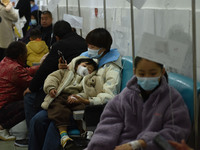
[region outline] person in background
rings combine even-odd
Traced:
[[[137,56],[134,62],[134,77],[127,83],[127,87],[118,95],[107,104],[101,116],[100,121],[93,135],[91,140],[88,145],[87,150],[100,150],[104,149],[125,150],[134,150],[138,149],[153,150],[159,150],[160,148],[153,141],[154,137],[159,134],[163,136],[166,140],[180,141],[189,137],[191,129],[191,123],[188,110],[181,96],[174,88],[169,86],[164,75],[165,71],[162,64],[157,63]]]
[[[56,42],[56,39],[54,35],[53,34],[53,27],[52,20],[53,22],[52,13],[49,11],[43,11],[41,14],[41,25],[37,26],[37,30],[38,29],[41,31],[42,35],[42,40],[44,40],[50,50],[51,45],[55,42]]]
[[[1,0],[0,3],[0,61],[4,58],[5,54],[5,51],[9,44],[13,41],[14,41],[14,34],[12,26],[13,22],[17,22],[18,18],[18,14],[16,13],[15,12],[12,6],[12,3],[8,0]]]
[[[21,41],[27,44],[30,40],[30,34],[31,30],[36,28],[41,25],[41,13],[43,13],[39,10],[34,10],[36,11],[31,12],[31,20],[29,24],[29,28],[28,29],[25,36],[21,39],[18,40]]]
[[[30,82],[32,79],[32,77],[35,73],[39,67],[39,66],[32,67],[28,68],[25,68],[24,66],[26,62],[27,52],[26,46],[24,43],[20,42],[11,42],[5,52],[5,56],[4,58],[0,63],[0,69],[1,67],[0,76],[0,139],[3,140],[15,140],[15,136],[10,136],[8,130],[17,124],[25,119],[24,107],[23,94],[24,90],[28,87]]]
[[[26,24],[25,22],[23,29],[22,27],[23,35],[24,36],[25,36],[28,29],[29,23],[31,18],[31,14],[30,1],[28,0],[19,0],[16,5],[15,9],[19,9],[19,17],[22,18],[24,16],[26,19]]]
[[[35,0],[30,0],[31,12],[32,12],[39,9],[38,5],[36,3],[35,5]]]
[[[98,59],[98,69],[96,75],[102,77],[102,81],[101,82],[102,86],[102,90],[95,96],[87,98],[76,97],[78,100],[83,102],[88,105],[103,105],[107,103],[111,99],[120,91],[121,75],[122,64],[121,63],[121,57],[117,49],[110,49],[112,42],[112,38],[110,34],[106,29],[102,28],[96,28],[87,34],[86,39],[88,46],[88,50],[80,55],[86,57]],[[58,130],[55,125],[48,117],[47,111],[42,110],[35,115],[32,119],[30,123],[30,131],[29,150],[55,150],[59,149],[60,145],[60,134]],[[67,68],[66,64],[59,64],[59,68]]]
[[[70,63],[72,59],[78,56],[87,49],[87,45],[84,39],[80,36],[73,32],[71,26],[68,22],[61,20],[62,21],[57,21],[54,26],[54,34],[57,40],[57,42],[53,44],[51,50],[47,56],[44,60],[36,74],[30,84],[29,88],[26,89],[24,98],[25,104],[25,110],[27,126],[29,127],[29,124],[31,119],[41,108],[41,104],[43,101],[46,94],[44,92],[42,88],[45,80],[48,75],[54,71],[58,70],[58,58],[59,60],[58,50],[60,50],[63,54],[64,58],[66,59],[67,63]]]
[[[40,63],[41,58],[46,54],[49,52],[48,46],[46,45],[45,40],[44,42],[41,38],[41,31],[37,29],[32,29],[30,33],[30,41],[26,46],[28,51],[27,54],[27,65],[29,66],[33,66],[34,63]]]
[[[42,11],[38,10],[34,10],[36,11],[31,12],[31,21],[30,22],[31,26],[35,27],[41,25],[41,17]]]

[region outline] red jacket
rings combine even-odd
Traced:
[[[24,90],[28,87],[33,75],[34,75],[37,70],[39,67],[40,66],[35,66],[28,68],[23,67],[22,65],[17,62],[17,61],[7,57],[5,57],[0,63],[0,108],[6,104],[15,101],[22,100],[23,98],[23,94]]]

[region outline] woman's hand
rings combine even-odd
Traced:
[[[169,141],[170,144],[177,150],[192,150],[192,148],[191,148],[186,144],[184,140],[182,140],[181,143],[180,143],[173,141]]]
[[[55,89],[51,89],[49,93],[52,98],[55,98],[57,93],[57,90]]]
[[[63,61],[61,57],[60,56],[59,61],[58,68],[61,69],[68,69],[68,66],[66,60],[64,64]]]

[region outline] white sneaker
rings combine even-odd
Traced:
[[[15,140],[15,136],[13,136],[9,135],[8,131],[5,129],[1,130],[0,131],[0,140],[8,141],[13,140]]]

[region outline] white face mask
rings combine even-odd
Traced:
[[[103,53],[103,52],[100,54],[98,54],[101,49],[101,48],[97,50],[95,50],[88,48],[88,54],[90,58],[96,58],[97,59],[101,57]]]
[[[80,65],[79,65],[77,69],[77,74],[78,74],[83,77],[84,76],[88,75],[89,73],[88,69],[87,68]]]

